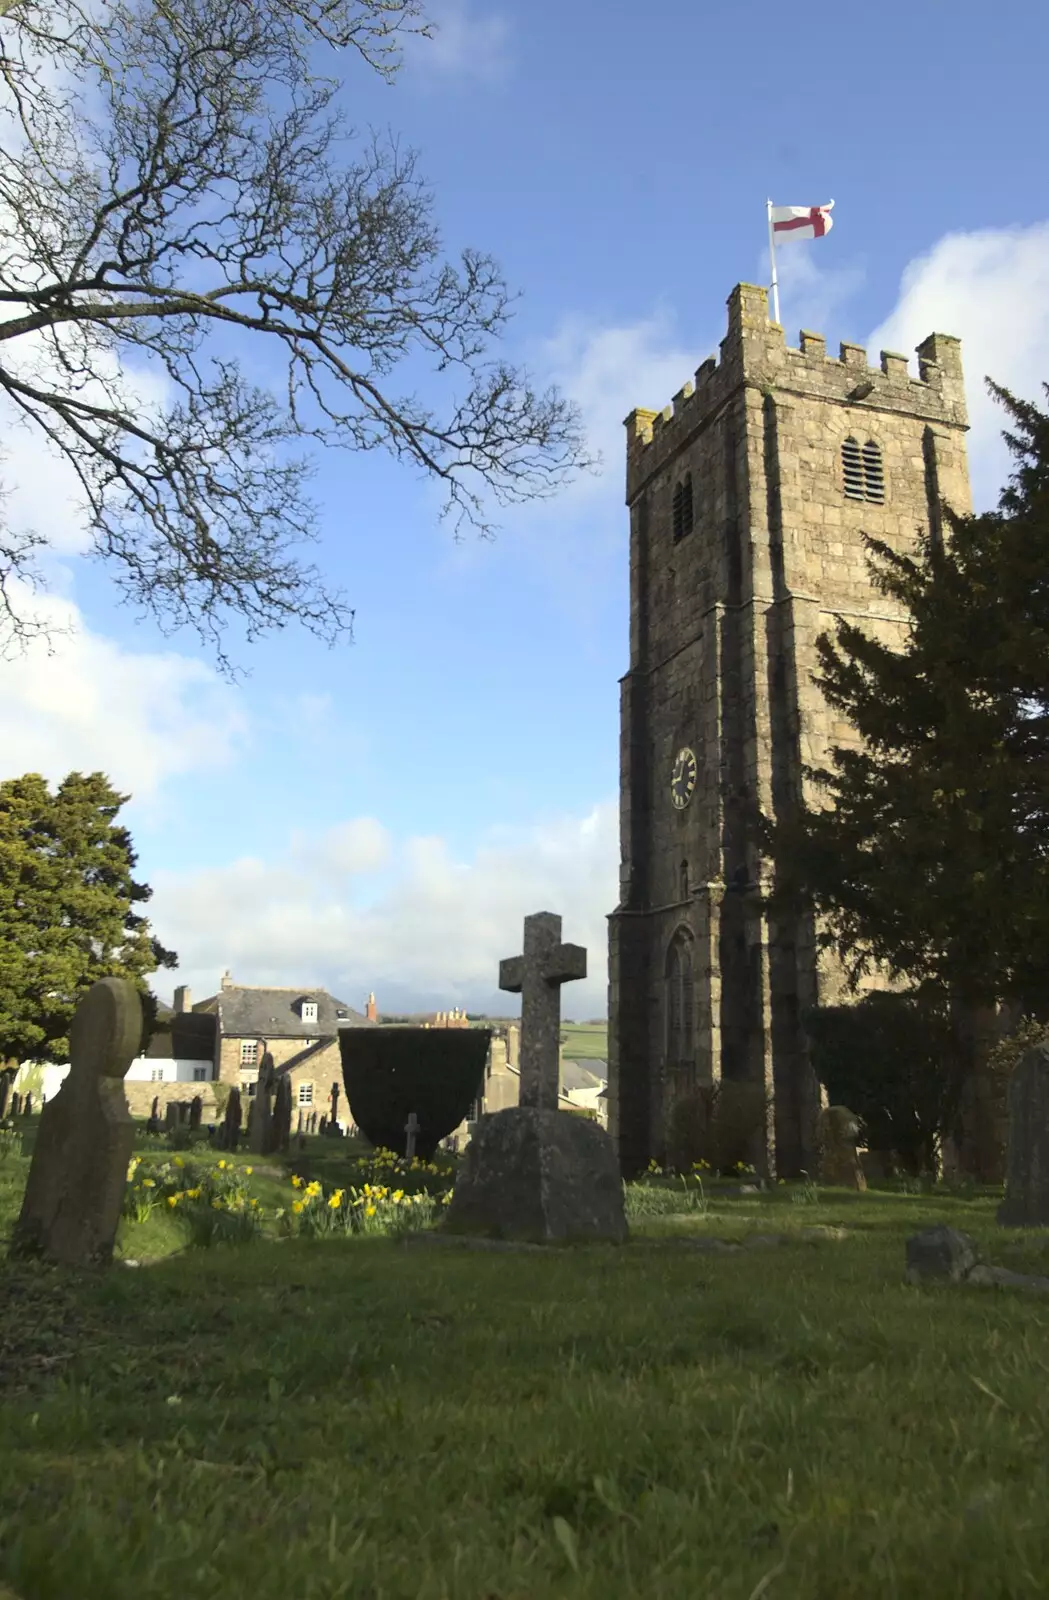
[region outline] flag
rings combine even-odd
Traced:
[[[800,239],[808,240],[822,237],[832,229],[833,221],[830,214],[834,201],[823,206],[807,207],[792,206],[770,207],[770,218],[773,237],[776,243]]]

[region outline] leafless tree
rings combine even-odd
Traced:
[[[427,32],[418,0],[0,0],[0,386],[16,416],[40,431],[72,466],[82,488],[96,555],[111,565],[120,590],[165,628],[191,623],[229,669],[219,640],[227,617],[240,616],[250,638],[295,619],[331,643],[349,628],[353,612],[288,550],[315,535],[315,509],[305,494],[312,442],[389,451],[443,484],[446,513],[488,532],[487,507],[549,495],[586,461],[578,414],[554,389],[539,393],[525,375],[488,354],[507,321],[510,296],[493,260],[470,250],[454,265],[443,257],[430,194],[396,140],[354,138],[334,104],[339,82],[317,72],[318,54],[348,50],[387,78],[395,74],[403,32]],[[46,543],[36,532],[0,524],[0,617],[9,638],[25,640],[30,624],[14,602],[12,579],[34,580],[34,552]],[[424,378],[444,396],[442,410],[412,394]],[[253,377],[269,354],[280,376],[272,385]]]

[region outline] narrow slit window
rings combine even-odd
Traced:
[[[672,1065],[683,1065],[693,1061],[695,1046],[695,1012],[694,979],[691,942],[686,935],[679,933],[673,941],[668,952],[665,975],[666,1034],[667,1060]]]
[[[674,543],[691,533],[693,526],[693,496],[691,474],[687,475],[675,485],[672,498],[672,522]]]

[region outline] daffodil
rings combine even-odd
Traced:
[[[244,1170],[246,1175],[250,1176],[253,1172],[253,1166],[246,1166]]]
[[[179,1194],[175,1194],[168,1197],[167,1202],[170,1208],[174,1208],[181,1197]]]
[[[174,1165],[180,1168],[184,1165],[184,1161],[182,1157],[178,1156],[174,1156]]]
[[[299,1175],[294,1175],[291,1180],[292,1186],[296,1188],[302,1188],[304,1181]]]
[[[152,1188],[156,1186],[154,1180],[147,1178],[142,1180],[142,1188]]]
[[[217,1165],[219,1170],[224,1170],[228,1164],[224,1159],[220,1159]]]
[[[304,1208],[304,1202],[300,1200],[296,1200],[292,1206],[293,1213],[300,1214]]]
[[[330,1209],[334,1210],[339,1208],[341,1204],[341,1194],[336,1192],[329,1197],[327,1204]]]

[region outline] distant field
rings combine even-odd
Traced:
[[[565,1038],[564,1051],[565,1057],[571,1060],[585,1060],[590,1059],[607,1060],[607,1024],[563,1023],[561,1031]]]

